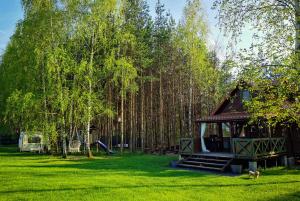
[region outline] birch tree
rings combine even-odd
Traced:
[[[193,120],[192,113],[193,91],[193,86],[198,85],[199,89],[203,92],[207,92],[207,86],[211,86],[213,82],[216,72],[211,67],[208,62],[207,57],[208,52],[205,44],[206,42],[206,34],[207,32],[205,23],[203,19],[203,13],[200,0],[194,0],[192,1],[188,1],[186,6],[184,10],[184,16],[178,28],[178,36],[179,38],[178,43],[180,48],[182,49],[184,62],[186,62],[186,71],[188,79],[189,79],[188,84],[188,135],[191,136],[193,135]]]

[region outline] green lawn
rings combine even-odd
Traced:
[[[110,201],[121,200],[156,200],[242,200],[282,200],[286,201],[295,200],[300,200],[300,170],[286,170],[282,168],[270,169],[263,172],[261,177],[257,180],[249,179],[247,175],[232,177],[193,171],[173,169],[168,167],[169,162],[175,157],[144,155],[134,155],[126,154],[123,156],[97,156],[94,160],[89,160],[84,157],[78,156],[72,156],[66,160],[51,156],[30,154],[26,153],[18,153],[15,148],[7,148],[1,147],[0,152],[0,200],[44,200],[66,200],[70,201],[77,200],[106,200]]]

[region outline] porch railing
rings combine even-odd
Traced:
[[[180,154],[193,154],[194,150],[194,143],[193,138],[182,138],[180,139],[180,143],[179,150]]]
[[[285,138],[233,138],[232,141],[232,149],[235,156],[235,158],[246,159],[258,159],[264,157],[285,153],[286,151],[286,142]]]

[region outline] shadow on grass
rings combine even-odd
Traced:
[[[42,155],[30,153],[20,153],[16,152],[16,148],[6,148],[0,147],[0,158],[1,156],[4,162],[6,157],[11,161],[15,160],[20,162],[0,165],[3,168],[25,168],[29,168],[31,172],[38,172],[38,168],[49,169],[57,169],[53,172],[57,172],[59,168],[59,172],[67,174],[72,173],[73,169],[82,170],[94,170],[90,173],[97,174],[123,174],[139,176],[160,177],[202,177],[210,175],[209,173],[193,172],[185,170],[180,170],[174,169],[169,166],[170,161],[175,159],[174,157],[137,154],[130,154],[107,156],[95,157],[95,159],[88,159],[83,156],[71,156],[67,159],[61,159],[58,157],[47,158],[47,155]],[[27,160],[30,162],[22,164],[21,160]],[[88,172],[84,173],[88,175]]]
[[[300,175],[300,171],[296,169],[292,169],[284,167],[275,167],[277,168],[272,168],[265,170],[264,170],[260,173],[260,177],[269,177],[278,176],[291,175],[296,176]],[[241,179],[246,180],[256,180],[252,177],[249,177],[246,173],[244,177],[241,177]],[[259,177],[258,179],[260,179]]]
[[[271,199],[268,200],[270,201],[292,201],[297,200],[299,201],[300,199],[300,191],[295,192],[282,195],[279,195]]]
[[[189,177],[200,177],[221,175],[226,176],[238,176],[227,173],[229,174],[224,174],[217,172],[203,171],[183,169],[178,169],[172,168],[168,165],[172,159],[171,157],[160,156],[146,155],[137,155],[127,154],[129,155],[117,156],[104,156],[100,158],[91,159],[83,158],[72,159],[64,160],[49,160],[37,162],[40,163],[29,167],[38,168],[54,168],[71,169],[90,170],[102,172],[127,172],[134,175],[140,175],[143,173],[149,176],[162,177],[178,177],[182,176]],[[262,177],[269,176],[294,175],[300,175],[300,170],[293,170],[282,167],[278,168],[268,169],[262,172]],[[56,161],[63,161],[65,164],[52,164]]]
[[[46,156],[46,154],[35,153],[29,152],[20,152],[18,148],[15,146],[0,146],[0,157],[15,157],[13,156],[19,157],[17,156],[23,157],[27,157],[42,156],[42,155]]]
[[[88,159],[82,156],[70,156],[69,159],[61,159],[57,157],[50,158],[45,155],[41,155],[29,153],[16,153],[16,148],[10,147],[9,149],[5,148],[0,148],[0,156],[12,158],[17,156],[17,160],[23,160],[22,156],[31,156],[30,160],[34,160],[34,162],[20,165],[21,164],[3,164],[2,167],[12,168],[16,167],[25,168],[30,168],[35,173],[37,168],[51,169],[59,169],[61,173],[72,173],[73,170],[92,170],[91,174],[123,174],[139,176],[158,177],[172,177],[195,178],[216,176],[215,173],[209,172],[182,170],[184,169],[175,169],[170,167],[169,164],[176,157],[135,154],[130,154],[118,155],[95,157],[95,159]],[[287,171],[281,168],[263,171],[262,176],[282,175],[299,175],[300,171]]]
[[[91,159],[67,160],[52,160],[40,161],[33,164],[27,165],[28,164],[20,165],[4,165],[1,167],[13,168],[17,167],[24,168],[32,168],[34,173],[36,169],[41,168],[50,169],[61,169],[62,171],[66,171],[70,170],[71,172],[75,169],[80,170],[93,170],[92,174],[122,174],[138,176],[163,177],[203,177],[213,175],[206,172],[198,172],[183,170],[174,169],[169,166],[169,159],[164,157],[151,156],[145,155],[141,156],[130,156],[116,157],[96,159],[90,160]],[[64,162],[61,164],[57,164],[57,162]]]
[[[99,190],[108,189],[106,190],[113,189],[127,189],[148,188],[160,188],[162,189],[167,188],[178,189],[197,188],[208,188],[213,187],[213,188],[217,187],[221,188],[232,187],[247,187],[254,186],[271,185],[286,184],[290,184],[299,183],[300,181],[290,181],[284,182],[272,182],[262,183],[240,184],[184,184],[176,185],[178,184],[170,185],[153,184],[149,185],[133,185],[111,186],[93,186],[85,188],[80,187],[78,188],[70,188],[48,189],[28,189],[12,190],[0,191],[0,194],[26,193],[52,192],[69,191],[73,191],[84,190],[88,191]],[[275,200],[289,200],[291,199],[286,199],[292,197],[296,198],[300,198],[300,195],[298,193],[288,194],[284,196],[273,199]]]
[[[262,176],[273,176],[290,175],[300,175],[300,171],[296,169],[291,169],[284,167],[278,167],[276,168],[272,168],[262,171]]]

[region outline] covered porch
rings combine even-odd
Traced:
[[[276,130],[265,125],[249,124],[249,115],[245,112],[233,112],[226,114],[214,115],[197,120],[199,132],[194,138],[182,138],[180,141],[180,154],[184,156],[190,154],[195,154],[219,157],[225,156],[225,157],[234,159],[257,160],[283,155],[287,152],[286,145],[286,140],[283,134],[279,132],[275,132]]]
[[[194,146],[194,138],[184,138],[180,139],[180,155],[183,157],[187,157],[191,155],[198,156],[210,157],[221,158],[242,159],[247,160],[258,160],[276,157],[286,154],[287,150],[286,149],[286,141],[284,137],[278,138],[231,138],[232,148],[232,152],[221,152],[199,151],[195,151]]]

